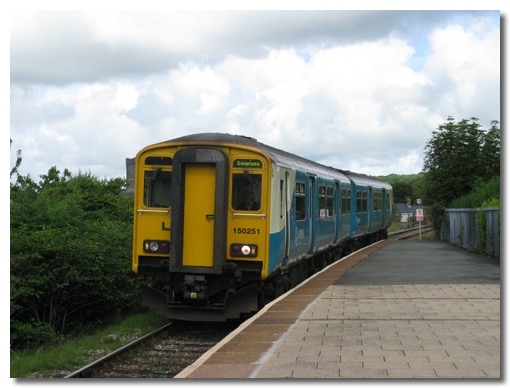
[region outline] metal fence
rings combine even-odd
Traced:
[[[498,207],[490,207],[488,208],[464,209],[445,209],[445,215],[440,234],[441,240],[449,242],[467,249],[486,253],[492,256],[500,258],[500,212]]]

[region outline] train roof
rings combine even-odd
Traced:
[[[252,147],[260,150],[266,154],[276,163],[283,166],[305,169],[313,168],[313,172],[334,176],[335,178],[345,182],[352,182],[357,185],[374,186],[391,189],[391,185],[374,177],[349,171],[326,166],[283,150],[262,143],[251,137],[240,135],[235,135],[224,133],[197,133],[168,140],[174,142],[185,142],[190,141],[222,143],[229,143]]]
[[[392,186],[388,183],[381,180],[375,177],[364,174],[352,172],[347,170],[339,170],[344,174],[352,180],[356,185],[365,186],[374,186],[387,189],[392,189]]]
[[[326,166],[283,150],[276,148],[260,142],[253,138],[241,135],[235,135],[223,133],[198,133],[177,138],[168,141],[196,141],[215,142],[237,144],[252,147],[260,150],[270,157],[272,161],[279,165],[284,166],[298,168],[309,171],[314,173],[328,175],[344,182],[349,182],[348,178],[341,170]]]
[[[237,144],[251,147],[259,149],[264,152],[274,160],[277,162],[290,159],[291,160],[299,160],[306,163],[310,163],[324,167],[327,167],[318,163],[299,156],[277,148],[265,144],[258,141],[254,138],[242,135],[235,135],[223,133],[200,133],[179,137],[170,141],[206,141]]]

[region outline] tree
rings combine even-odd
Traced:
[[[425,148],[425,155],[423,169],[425,176],[424,186],[426,201],[431,205],[433,221],[437,228],[441,221],[441,215],[445,207],[455,199],[470,192],[479,180],[488,180],[495,174],[499,174],[499,129],[497,121],[493,121],[491,129],[487,132],[483,131],[476,118],[455,122],[453,118],[449,117],[446,123],[439,125],[438,129],[432,133],[432,137],[428,142]]]
[[[484,138],[483,144],[481,150],[481,162],[484,169],[483,174],[483,178],[486,180],[490,179],[496,176],[500,176],[500,130],[498,121],[491,121],[491,127],[486,134]]]
[[[400,175],[393,174],[379,178],[384,181],[392,185],[393,189],[393,194],[395,203],[405,203],[407,197],[411,197],[414,204],[417,198],[423,198],[423,182],[424,176],[423,172],[418,174]]]
[[[22,155],[21,150],[18,150],[17,152],[17,156],[15,166],[11,169],[10,174],[10,176],[11,178],[14,174],[18,173],[19,166],[21,165],[22,161]],[[10,139],[10,144],[12,147],[12,139]]]

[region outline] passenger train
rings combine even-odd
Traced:
[[[149,279],[144,299],[146,305],[153,307],[172,319],[192,321],[223,321],[255,312],[268,302],[342,256],[386,237],[392,217],[393,199],[391,186],[375,178],[326,166],[261,143],[249,137],[219,133],[202,133],[182,137],[145,147],[135,157],[134,225],[132,271]]]

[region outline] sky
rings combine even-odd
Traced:
[[[90,173],[99,178],[126,177],[125,162],[145,146],[193,133],[218,132],[251,136],[264,143],[330,166],[372,175],[413,174],[422,171],[425,146],[435,130],[450,117],[458,120],[476,117],[484,129],[489,129],[492,120],[501,121],[501,73],[502,43],[500,10],[504,2],[485,2],[484,6],[495,11],[458,11],[448,1],[439,3],[451,11],[422,9],[403,11],[363,9],[359,11],[343,10],[206,10],[194,6],[192,11],[173,9],[99,10],[87,9],[61,10],[57,7],[36,10],[29,7],[11,9],[9,24],[9,84],[10,168],[14,165],[17,149],[22,151],[21,173],[37,180],[53,166],[74,173]]]

